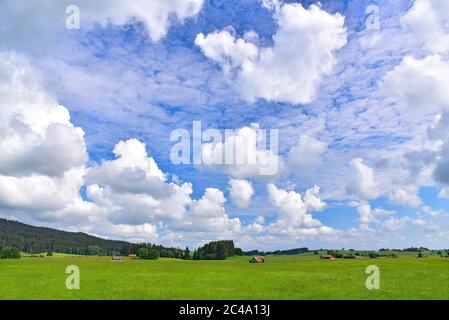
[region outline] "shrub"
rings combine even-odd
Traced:
[[[159,251],[154,249],[149,249],[149,253],[147,259],[154,260],[158,259],[160,256]]]
[[[21,258],[21,254],[20,253],[17,249],[13,248],[11,248],[5,247],[7,248],[3,248],[0,252],[0,259],[19,259]]]
[[[149,254],[149,250],[146,248],[139,248],[137,251],[137,256],[141,259],[147,259],[147,258]]]
[[[330,255],[334,256],[335,258],[337,254],[336,251],[332,250],[327,250],[327,254]]]
[[[158,250],[154,249],[144,248],[139,248],[137,251],[137,256],[141,259],[149,259],[151,260],[158,259],[160,255]]]
[[[378,258],[379,256],[380,255],[374,252],[370,252],[368,256],[370,257],[368,258]]]

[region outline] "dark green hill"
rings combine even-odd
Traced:
[[[32,253],[38,253],[50,251],[72,254],[91,255],[109,255],[122,253],[127,254],[134,245],[130,243],[122,241],[108,240],[82,233],[67,232],[49,228],[41,227],[37,227],[9,220],[0,219],[0,248],[5,247],[12,247],[23,252]]]

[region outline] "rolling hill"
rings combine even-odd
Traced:
[[[124,241],[108,240],[83,233],[68,232],[44,227],[37,227],[14,221],[0,219],[0,247],[12,247],[27,253],[39,253],[49,251],[49,250],[62,253],[88,255],[108,255],[120,253],[126,253],[135,245]]]

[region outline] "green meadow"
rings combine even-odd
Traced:
[[[319,260],[318,256],[308,255],[282,256],[267,256],[265,264],[250,264],[247,257],[235,257],[222,261],[199,261],[172,259],[144,260],[126,258],[121,262],[112,262],[110,257],[91,257],[54,255],[54,257],[36,258],[24,258],[17,260],[0,260],[0,299],[449,299],[449,259],[434,256],[420,259],[414,257],[339,259],[329,261]],[[364,270],[370,265],[377,265],[380,270],[380,290],[367,290],[365,286],[367,275]],[[77,265],[80,270],[80,290],[68,290],[65,285],[67,275],[65,271],[68,265]]]

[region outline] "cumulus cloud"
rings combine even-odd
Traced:
[[[411,8],[400,20],[402,27],[413,35],[413,40],[420,42],[427,49],[434,53],[444,53],[449,51],[449,3],[444,0],[416,0]]]
[[[311,213],[315,211],[321,211],[326,205],[319,197],[319,188],[316,186],[306,191],[304,197],[299,193],[278,188],[273,184],[268,184],[267,189],[271,203],[279,210],[278,218],[267,227],[270,234],[281,236],[288,236],[296,238],[312,237],[320,235],[329,235],[333,234],[335,230],[329,227],[322,225],[320,221],[314,218]]]
[[[397,231],[402,229],[405,228],[406,224],[411,221],[411,218],[407,216],[400,218],[398,218],[392,217],[384,221],[381,226],[385,229],[389,231]]]
[[[434,185],[436,181],[445,184],[449,182],[448,165],[448,148],[447,130],[449,103],[449,96],[447,88],[449,69],[449,63],[446,56],[449,51],[449,37],[448,20],[449,6],[447,1],[433,0],[416,0],[411,8],[401,19],[402,29],[408,33],[410,37],[422,47],[422,53],[428,54],[422,58],[407,56],[391,71],[384,76],[382,83],[382,90],[387,97],[407,112],[413,111],[423,115],[428,114],[436,114],[436,120],[429,127],[427,140],[420,150],[406,154],[405,158],[409,165],[409,172],[417,172],[417,180],[413,183],[409,182],[391,191],[389,196],[394,203],[405,203],[409,206],[417,207],[422,203],[417,194],[420,184]],[[444,195],[444,187],[440,195]]]
[[[357,158],[350,162],[351,173],[348,178],[348,182],[346,186],[346,190],[347,194],[354,197],[359,200],[372,200],[382,196],[388,197],[391,203],[413,208],[417,207],[421,204],[421,200],[418,195],[419,187],[419,181],[415,178],[416,173],[411,172],[406,166],[407,162],[403,163],[402,158],[399,163],[395,163],[383,169],[380,168],[375,172],[373,168],[364,163],[363,159]]]
[[[119,142],[113,149],[117,159],[104,161],[97,167],[91,167],[86,177],[88,198],[99,206],[106,209],[109,221],[116,225],[143,226],[151,226],[158,231],[159,236],[171,234],[171,237],[178,236],[185,237],[186,234],[202,234],[206,233],[213,238],[220,235],[238,231],[241,226],[238,218],[231,219],[225,209],[224,205],[226,201],[223,192],[215,188],[206,188],[203,196],[199,200],[192,199],[192,185],[188,182],[181,184],[174,182],[168,182],[165,174],[159,169],[155,160],[148,156],[145,144],[135,139]]]
[[[228,232],[238,232],[241,226],[238,218],[230,219],[223,205],[226,201],[223,192],[215,188],[207,188],[202,198],[198,200],[193,201],[190,215],[192,230],[194,232],[217,232],[220,234],[225,234]]]
[[[230,28],[205,35],[201,33],[197,35],[195,42],[207,57],[221,65],[226,73],[235,68],[236,86],[243,98],[249,101],[254,101],[259,98],[295,104],[310,103],[314,98],[322,77],[329,74],[336,62],[335,52],[346,44],[346,30],[344,26],[344,17],[339,14],[331,15],[316,5],[311,5],[307,10],[299,3],[277,4],[269,7],[274,11],[273,17],[279,27],[273,37],[273,47],[260,47],[245,39],[237,39],[234,33]]]
[[[408,207],[415,208],[419,206],[422,202],[421,198],[417,195],[419,187],[415,184],[416,185],[404,186],[397,186],[390,191],[389,197],[393,204],[397,204],[404,205]]]
[[[182,219],[186,212],[185,206],[191,203],[190,196],[192,192],[192,187],[188,182],[180,186],[174,183],[167,183],[165,174],[160,170],[152,157],[148,157],[145,144],[135,139],[126,140],[119,142],[113,150],[118,159],[102,162],[100,166],[90,168],[86,178],[89,197],[100,205],[108,207],[111,221],[118,223],[136,225],[146,223],[157,223],[165,219]]]
[[[372,209],[370,205],[367,203],[361,203],[361,204],[357,206],[357,211],[359,215],[359,219],[361,224],[369,224],[375,222],[379,222],[379,218],[384,216],[388,216],[393,214],[396,212],[378,208]]]
[[[84,167],[87,156],[83,130],[74,126],[71,122],[68,110],[56,102],[43,86],[38,75],[33,69],[25,58],[16,54],[0,52],[0,94],[2,98],[0,102],[0,174],[0,207],[27,212],[32,212],[43,220],[50,220],[57,217],[65,207],[82,201],[79,195],[79,190],[83,183]]]
[[[284,167],[283,161],[278,155],[277,135],[270,136],[270,140],[268,144],[266,138],[258,128],[252,126],[239,129],[233,134],[227,135],[223,141],[215,141],[208,143],[203,143],[201,152],[203,162],[207,168],[216,171],[223,172],[237,178],[265,176],[277,176],[283,171]]]
[[[150,1],[144,0],[134,0],[130,1],[114,0],[101,0],[94,3],[90,1],[80,4],[82,10],[90,21],[104,25],[108,23],[119,25],[123,25],[129,22],[134,18],[144,22],[153,41],[158,41],[166,34],[172,22],[172,17],[176,17],[179,22],[183,22],[187,18],[196,16],[202,8],[204,0],[154,0]]]
[[[441,198],[449,199],[449,189],[448,187],[445,187],[441,188],[438,194],[438,197]]]
[[[164,37],[175,20],[182,23],[185,19],[196,16],[201,10],[204,0],[108,0],[88,1],[83,0],[75,2],[80,12],[80,26],[82,30],[88,30],[98,25],[105,27],[109,24],[122,25],[139,21],[144,23],[151,39],[157,41]],[[36,44],[36,37],[41,41],[46,38],[51,38],[61,34],[65,31],[65,21],[70,16],[66,12],[66,8],[74,3],[67,0],[56,1],[46,0],[37,0],[30,2],[23,0],[5,0],[0,2],[0,18],[5,28],[12,36],[5,35],[3,45],[12,45],[22,47],[29,41]],[[26,21],[26,23],[17,23],[17,21]],[[49,15],[53,18],[48,19]]]
[[[290,172],[296,175],[301,176],[308,176],[312,174],[318,167],[321,163],[321,157],[323,153],[327,148],[327,144],[313,137],[306,135],[300,135],[297,145],[291,148],[288,154],[288,164]]]
[[[83,130],[72,125],[68,109],[58,104],[50,94],[46,92],[38,76],[24,58],[15,54],[2,52],[0,56],[0,94],[2,98],[0,102],[0,155],[0,174],[7,174],[20,177],[35,174],[54,176],[62,176],[65,172],[74,167],[83,166],[87,159]]]
[[[221,190],[207,187],[201,199],[192,199],[192,184],[168,180],[167,176],[159,167],[153,157],[148,155],[145,144],[135,139],[118,142],[113,150],[115,159],[105,160],[96,165],[86,166],[87,156],[82,130],[71,123],[68,110],[56,102],[40,83],[39,77],[24,58],[10,53],[1,53],[0,58],[1,94],[0,143],[2,148],[0,170],[0,215],[17,218],[31,222],[35,221],[73,231],[81,231],[109,238],[119,238],[134,241],[181,241],[191,243],[200,240],[209,239],[249,237],[254,233],[269,237],[264,220],[260,218],[245,226],[236,218],[230,216],[225,208],[226,198]],[[254,191],[247,180],[232,179],[230,183],[231,199],[240,206],[248,206]],[[304,207],[306,211],[320,209],[323,205],[317,196],[318,188],[306,191]],[[257,139],[252,128],[239,133]],[[86,188],[85,196],[81,197],[80,190]],[[282,226],[278,225],[275,232],[282,232]],[[313,223],[306,215],[305,223]],[[257,155],[260,150],[250,149]]]
[[[423,113],[429,113],[449,110],[449,93],[447,89],[447,84],[449,81],[449,63],[437,55],[432,55],[420,60],[409,56],[403,59],[400,65],[395,68],[385,76],[382,85],[383,90],[387,96],[392,98],[398,105],[416,111]]]
[[[238,232],[241,227],[239,218],[230,218],[224,208],[225,198],[219,189],[206,189],[203,198],[196,200],[192,199],[192,184],[169,182],[166,175],[159,168],[155,160],[147,154],[146,145],[135,139],[118,142],[113,151],[116,159],[102,161],[99,165],[86,166],[87,154],[82,130],[71,123],[68,110],[57,103],[41,84],[39,76],[24,58],[12,53],[0,53],[0,92],[2,96],[0,112],[0,145],[3,151],[0,155],[0,215],[33,222],[37,221],[68,230],[82,231],[110,238],[114,237],[136,241],[155,241],[169,234],[189,234],[202,232],[213,238],[232,232]],[[81,197],[80,190],[86,186],[86,198]]]
[[[205,55],[221,65],[225,73],[228,73],[231,69],[239,67],[249,60],[254,60],[257,58],[259,49],[255,44],[244,39],[236,39],[235,32],[231,27],[222,31],[216,31],[205,36],[203,33],[198,34],[195,40],[195,44],[200,47]]]
[[[377,198],[380,194],[380,188],[379,184],[376,180],[374,174],[374,170],[370,167],[364,163],[363,159],[358,158],[353,160],[352,160],[350,164],[353,171],[353,177],[350,182],[346,187],[347,193],[354,195],[358,198],[367,200]]]
[[[110,161],[104,161],[100,166],[90,168],[86,180],[88,184],[91,180],[100,185],[107,185],[117,192],[121,192],[135,194],[146,194],[151,196],[156,199],[168,196],[172,191],[171,187],[165,183],[166,177],[158,167],[153,158],[147,156],[146,145],[135,139],[119,142],[115,147],[113,152],[118,159]]]
[[[368,224],[376,220],[375,219],[375,218],[371,211],[371,208],[369,204],[363,204],[356,208],[359,215],[359,219],[361,223],[366,224]]]
[[[254,190],[250,182],[246,180],[240,179],[231,179],[229,182],[229,186],[230,198],[233,203],[239,207],[244,208],[248,207],[251,201],[251,199],[254,194]]]

